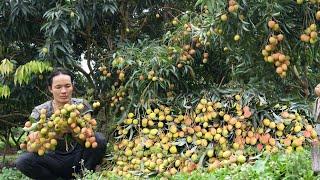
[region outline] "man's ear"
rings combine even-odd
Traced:
[[[52,93],[52,87],[50,86],[48,86],[48,90]]]

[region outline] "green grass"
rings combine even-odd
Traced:
[[[271,156],[267,156],[252,163],[248,163],[234,167],[234,168],[227,167],[221,168],[211,173],[206,173],[199,171],[192,173],[191,175],[187,174],[178,174],[171,179],[175,179],[180,180],[185,179],[195,180],[202,179],[237,179],[241,180],[254,179],[313,179],[320,179],[320,175],[315,175],[311,167],[311,158],[310,151],[305,151],[301,152],[296,152],[290,155],[284,154],[279,153]]]
[[[9,154],[11,155],[6,155],[5,157],[5,161],[6,163],[10,162],[14,162],[17,158],[19,155],[17,154]],[[3,160],[3,156],[0,156],[0,161],[2,164]]]
[[[28,180],[30,179],[21,173],[21,172],[14,168],[3,168],[0,173],[0,179],[3,180]]]
[[[254,180],[259,179],[263,180],[268,179],[283,179],[287,180],[302,179],[306,179],[311,180],[316,179],[320,179],[320,175],[314,174],[311,168],[311,157],[310,150],[306,150],[301,152],[295,152],[289,155],[283,153],[279,153],[274,155],[268,155],[256,161],[232,167],[225,167],[218,169],[213,172],[207,173],[206,169],[202,169],[192,172],[191,174],[179,173],[174,176],[168,177],[168,179],[179,180],[183,180],[188,179],[188,180],[225,179]],[[88,179],[92,180],[99,179],[124,179],[124,177],[117,176],[107,171],[102,171],[94,173],[89,171],[85,171],[83,179]],[[25,179],[23,175],[15,169],[4,169],[0,175],[0,179],[7,179],[5,178],[14,179]],[[151,177],[151,179],[159,179],[164,178],[160,175],[155,177]]]

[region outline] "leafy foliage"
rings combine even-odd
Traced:
[[[9,141],[10,137],[14,139],[17,146],[19,140],[22,136],[17,131],[13,132],[13,127],[21,125],[27,119],[29,111],[32,109],[25,108],[25,104],[30,104],[29,100],[36,99],[40,99],[41,95],[35,96],[30,91],[27,93],[21,93],[35,85],[27,85],[33,79],[33,83],[37,76],[38,80],[43,79],[43,74],[52,70],[51,66],[48,62],[36,61],[30,61],[25,64],[20,64],[16,61],[4,59],[0,66],[0,79],[1,83],[0,88],[0,107],[2,107],[0,111],[0,120],[3,124],[0,130],[0,138],[10,146]],[[20,87],[23,85],[24,87]],[[17,140],[14,138],[18,138]],[[44,83],[41,84],[44,85]]]
[[[25,179],[30,179],[24,175],[19,171],[14,168],[15,169],[9,168],[5,168],[5,166],[2,170],[1,168],[0,179],[12,180]]]
[[[190,180],[191,179],[199,179],[197,177],[201,177],[200,179],[212,179],[219,178],[223,179],[227,178],[248,179],[276,179],[280,178],[297,179],[301,178],[304,179],[318,179],[319,175],[315,174],[311,169],[310,150],[300,152],[296,152],[292,154],[286,154],[280,153],[270,156],[268,155],[253,163],[244,164],[239,166],[233,167],[225,167],[217,170],[212,173],[205,173],[200,171],[192,173],[192,175],[181,174],[173,177],[173,179],[182,179],[188,176]]]
[[[19,85],[26,84],[29,82],[32,75],[33,74],[41,74],[47,71],[48,71],[52,70],[51,66],[47,63],[45,62],[41,62],[31,61],[26,64],[18,67],[16,70],[14,78],[14,83],[16,84],[18,83]]]
[[[120,44],[128,42],[134,42],[147,36],[155,38],[159,37],[159,32],[164,32],[163,25],[176,14],[175,4],[180,9],[193,7],[193,1],[182,1],[178,3],[171,1],[118,1],[114,0],[102,1],[35,1],[10,1],[6,0],[0,2],[0,57],[1,63],[0,70],[1,74],[0,97],[1,114],[0,120],[7,125],[1,127],[1,135],[8,137],[11,127],[19,125],[23,123],[33,107],[49,98],[44,80],[46,73],[50,71],[50,66],[64,66],[75,71],[77,81],[80,85],[76,88],[78,95],[83,96],[90,100],[107,99],[98,95],[102,92],[100,78],[95,75],[99,64],[107,57],[111,57]],[[88,65],[88,72],[80,64],[81,61]],[[155,29],[160,30],[153,33],[149,29]],[[160,14],[162,18],[156,18],[155,14]],[[99,56],[103,53],[107,56]],[[84,87],[89,90],[83,91]]]
[[[0,71],[2,75],[6,75],[11,73],[13,70],[13,63],[7,59],[3,59],[5,60],[2,60],[2,62],[0,66]]]

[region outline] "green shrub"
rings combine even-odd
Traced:
[[[253,163],[248,163],[234,167],[227,167],[221,168],[213,172],[209,173],[204,172],[200,171],[196,171],[190,174],[180,174],[174,175],[172,179],[182,180],[183,179],[193,180],[206,179],[237,179],[241,180],[256,179],[310,179],[308,180],[316,179],[320,179],[320,175],[315,174],[312,170],[311,165],[311,157],[310,150],[306,150],[301,152],[295,152],[291,154],[277,153],[279,154],[265,156],[258,160]]]
[[[320,175],[315,174],[312,170],[311,165],[311,155],[310,150],[305,150],[301,152],[296,152],[289,154],[280,153],[272,155],[268,155],[258,158],[258,160],[250,162],[245,164],[232,167],[228,167],[228,166],[221,168],[209,173],[204,170],[199,170],[195,171],[190,174],[180,173],[168,179],[182,180],[186,179],[190,180],[223,179],[236,179],[240,180],[259,179],[304,179],[313,180],[320,179]],[[76,179],[80,180],[91,179],[89,180],[104,179],[121,179],[125,178],[115,175],[109,171],[103,171],[95,172],[84,170],[81,175],[77,175]],[[29,179],[19,171],[14,168],[3,168],[0,174],[0,180],[12,180]],[[159,179],[163,177],[159,175],[159,176],[150,179]]]
[[[29,180],[29,178],[28,178],[15,168],[8,168],[4,167],[1,171],[0,175],[0,179],[3,180],[21,180],[21,179],[25,180]]]

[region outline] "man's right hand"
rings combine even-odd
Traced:
[[[38,138],[39,140],[39,132],[30,132],[28,136],[26,137],[28,137],[28,141],[32,142],[34,143],[27,144],[27,151],[30,152],[35,152],[35,148],[34,150],[35,147],[32,147],[32,144],[37,143],[35,142]]]
[[[37,131],[35,132],[31,132],[28,136],[30,141],[34,141],[39,138],[39,132]]]
[[[25,127],[22,129],[26,132],[30,132],[36,129],[37,126],[39,122],[34,122],[36,123],[31,123],[33,124],[29,127]]]

